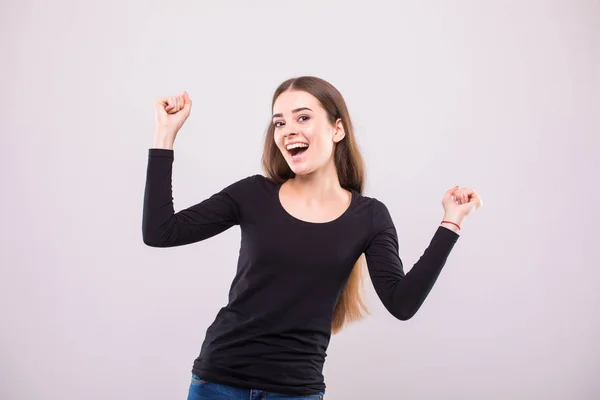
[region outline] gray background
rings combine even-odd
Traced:
[[[600,303],[598,255],[600,115],[600,6],[597,1],[395,2],[350,5],[340,2],[229,1],[225,2],[172,1],[44,2],[2,2],[0,15],[2,64],[0,118],[3,143],[0,303],[0,399],[185,399],[192,362],[218,309],[225,304],[238,253],[238,227],[205,242],[173,249],[152,249],[141,242],[141,216],[148,148],[152,146],[154,126],[153,98],[189,91],[195,105],[175,144],[174,193],[176,211],[196,203],[237,179],[259,172],[263,135],[269,121],[271,93],[282,80],[309,73],[331,81],[346,98],[367,165],[367,193],[387,204],[398,228],[401,256],[408,271],[428,244],[443,215],[440,200],[446,190],[456,184],[477,189],[485,206],[468,218],[444,271],[419,313],[409,322],[398,322],[382,308],[368,281],[372,316],[332,338],[325,369],[328,399],[600,399]]]

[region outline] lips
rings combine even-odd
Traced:
[[[291,142],[293,143],[289,143],[285,146],[292,159],[298,158],[298,157],[306,152],[309,146],[308,143],[304,142]]]

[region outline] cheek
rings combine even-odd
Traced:
[[[318,147],[320,151],[324,151],[328,150],[331,146],[332,144],[332,140],[328,133],[324,131],[315,131],[310,136],[311,143],[315,143]]]
[[[275,143],[277,147],[281,149],[283,145],[283,136],[280,134],[275,133],[273,137],[274,143]]]
[[[334,150],[334,145],[332,141],[331,140],[326,142],[323,145],[323,151],[328,157],[332,155]]]

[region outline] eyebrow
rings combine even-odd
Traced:
[[[302,107],[292,110],[292,113],[296,113],[300,111],[307,110],[312,111],[314,111],[307,107]],[[276,113],[278,114],[274,114],[272,118],[281,117],[284,115],[281,113]]]

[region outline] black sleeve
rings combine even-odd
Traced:
[[[365,253],[370,276],[377,294],[388,311],[395,317],[401,320],[408,320],[418,311],[437,279],[454,245],[459,237],[458,233],[444,227],[439,226],[424,253],[409,272],[405,274],[403,270],[403,265],[398,253],[398,242],[397,233],[390,215],[387,209],[383,203],[376,201],[374,206],[373,235],[367,246]]]
[[[154,247],[170,247],[194,243],[212,237],[240,223],[240,214],[238,205],[235,200],[236,191],[239,191],[245,180],[237,182],[197,204],[176,213],[174,211],[172,192],[172,166],[174,158],[174,151],[170,149],[151,148],[149,151],[143,207],[142,228],[143,241],[146,245]]]

